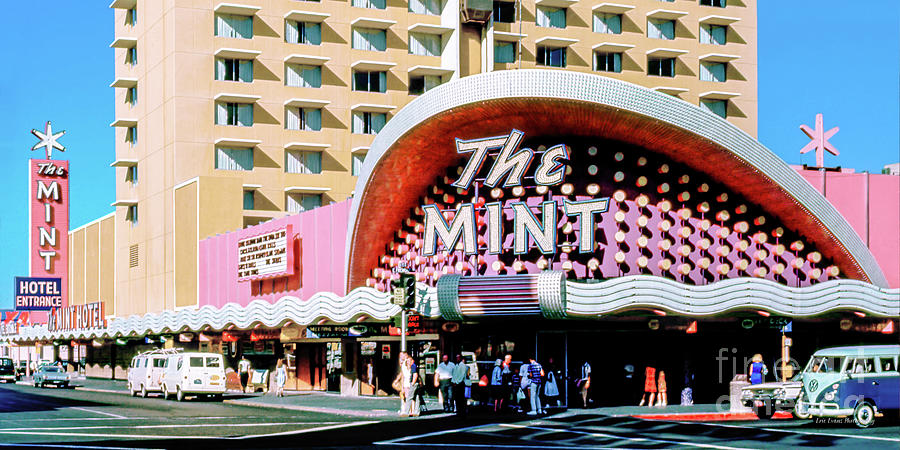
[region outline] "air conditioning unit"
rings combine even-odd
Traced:
[[[483,24],[489,21],[492,13],[493,5],[493,0],[463,0],[462,17],[463,23],[476,23]]]

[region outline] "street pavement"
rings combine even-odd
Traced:
[[[0,385],[0,448],[24,446],[82,448],[259,448],[336,447],[369,448],[487,448],[491,447],[549,449],[576,448],[784,448],[789,446],[879,449],[900,447],[900,426],[895,422],[862,431],[850,424],[823,424],[799,420],[695,422],[635,418],[634,414],[661,413],[677,419],[679,413],[714,411],[714,405],[657,409],[630,407],[577,409],[537,418],[513,413],[498,415],[477,411],[464,419],[433,410],[417,418],[400,418],[396,416],[397,398],[356,398],[320,393],[288,396],[282,399],[267,395],[228,394],[224,403],[198,399],[180,403],[160,398],[139,399],[126,394],[122,383],[99,380],[76,381],[79,387],[67,389],[41,389],[26,385]]]

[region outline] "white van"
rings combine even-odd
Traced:
[[[162,391],[165,398],[169,398],[173,394],[178,401],[183,401],[186,396],[199,395],[205,395],[220,400],[226,389],[226,385],[224,363],[222,355],[214,353],[185,352],[180,354],[170,355],[165,361],[165,373],[162,383]]]
[[[170,355],[178,353],[183,349],[166,349],[164,350],[154,350],[142,353],[134,357],[131,362],[128,372],[128,389],[132,396],[140,394],[142,398],[146,398],[150,392],[162,393],[161,382],[165,372],[165,362]]]

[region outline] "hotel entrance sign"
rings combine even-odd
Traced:
[[[32,134],[40,140],[31,150],[44,149],[46,153],[46,159],[29,159],[29,260],[30,274],[34,280],[45,279],[56,279],[51,307],[66,307],[67,297],[69,209],[69,161],[51,159],[53,150],[65,151],[65,147],[57,142],[66,132],[53,133],[51,123],[47,121],[44,131],[32,130]],[[37,305],[23,305],[23,309],[31,309],[35,306],[45,309],[44,299]],[[25,293],[25,295],[46,295]]]

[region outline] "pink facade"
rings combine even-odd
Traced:
[[[850,171],[834,172],[826,172],[795,167],[798,172],[814,187],[828,199],[854,229],[873,254],[892,288],[900,288],[900,177],[893,175],[855,173]]]
[[[246,305],[253,300],[260,299],[273,303],[282,297],[289,296],[306,299],[318,292],[331,292],[344,295],[344,262],[346,233],[350,207],[350,200],[270,221],[253,227],[215,236],[201,241],[199,248],[199,306],[211,305],[221,307],[228,303]],[[238,241],[283,228],[290,224],[291,233],[289,237],[294,253],[294,273],[290,276],[238,282]]]

